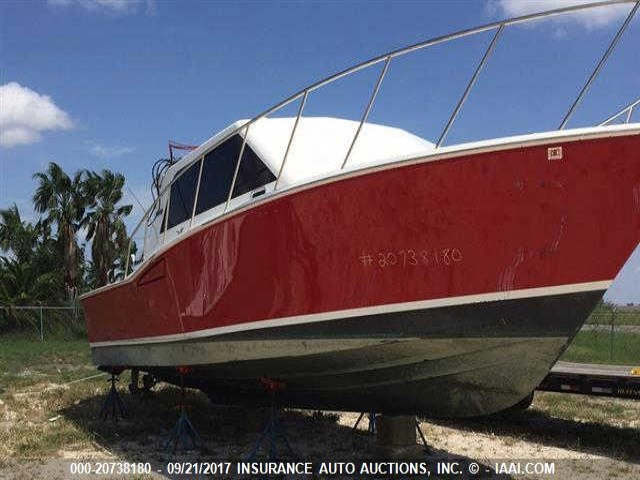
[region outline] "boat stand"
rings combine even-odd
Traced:
[[[368,426],[367,430],[371,435],[376,433],[376,412],[368,412]],[[357,431],[357,428],[362,420],[366,412],[362,412],[359,416],[353,427],[353,431]]]
[[[110,383],[111,381],[111,387],[100,412],[99,417],[103,421],[109,416],[111,416],[112,420],[117,422],[119,417],[124,418],[125,416],[125,408],[115,386],[115,382],[119,381],[118,377],[114,374],[111,374]]]
[[[279,440],[283,443],[291,457],[297,458],[297,456],[291,447],[284,428],[281,421],[278,419],[276,403],[276,397],[277,393],[285,388],[285,384],[275,380],[261,377],[260,381],[271,396],[270,413],[268,422],[250,454],[248,458],[249,462],[255,460],[257,454],[265,439],[269,436],[269,454],[268,461],[277,461],[277,444]]]
[[[428,446],[425,436],[415,415],[393,415],[381,414],[377,420],[377,432],[375,450],[375,455],[379,458],[392,458],[397,459],[402,458],[406,459],[410,458],[417,459],[426,457],[432,457],[434,453],[433,449]],[[416,436],[419,435],[420,440],[418,442]]]
[[[432,450],[427,443],[426,438],[421,429],[419,422],[416,417],[415,422],[415,429],[419,436],[421,440],[424,452],[427,454],[431,454]],[[368,412],[368,420],[369,422],[367,431],[369,434],[373,434],[377,433],[376,420],[376,412]],[[364,417],[366,413],[362,412],[360,414],[353,427],[352,426],[353,431],[357,431],[357,428]]]
[[[194,449],[201,442],[201,438],[195,429],[187,414],[187,409],[190,405],[185,402],[186,394],[186,390],[184,386],[184,376],[185,371],[181,370],[180,378],[181,390],[181,399],[178,405],[180,412],[178,419],[171,435],[167,441],[165,447],[168,450],[172,446],[171,451],[175,454],[181,442],[188,449]]]

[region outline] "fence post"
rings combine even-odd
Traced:
[[[611,319],[610,340],[610,350],[609,361],[613,361],[614,338],[614,334],[615,314],[616,309],[614,306],[611,311]]]
[[[40,306],[40,330],[41,342],[44,342],[44,338],[43,321],[43,308],[44,307]]]

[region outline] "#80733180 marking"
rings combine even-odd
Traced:
[[[426,249],[422,250],[406,249],[390,251],[379,251],[375,252],[363,251],[357,260],[365,267],[377,267],[381,269],[392,268],[406,268],[436,266],[451,266],[463,261],[463,255],[461,250],[457,248],[443,248],[439,249]]]

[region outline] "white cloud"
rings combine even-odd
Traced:
[[[50,97],[36,92],[15,82],[11,82],[0,86],[0,146],[8,149],[17,145],[34,143],[41,139],[41,133],[45,131],[64,130],[72,128],[73,124],[67,113],[57,107]]]
[[[598,7],[552,17],[548,20],[558,23],[576,23],[590,30],[602,28],[614,23],[620,24],[628,14],[631,7],[627,3],[602,7]],[[592,3],[596,0],[494,0],[487,3],[489,14],[500,14],[506,17],[513,17],[525,15],[532,13],[575,5]],[[559,36],[563,36],[567,33],[562,29]]]
[[[135,149],[130,147],[125,147],[105,146],[97,144],[93,144],[88,147],[88,152],[97,157],[102,159],[113,158],[131,153],[135,151]]]
[[[66,7],[79,6],[88,11],[99,12],[106,12],[116,14],[135,14],[139,12],[144,8],[145,14],[154,14],[156,10],[155,0],[47,0],[48,5],[54,7]]]

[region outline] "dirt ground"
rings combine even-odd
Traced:
[[[265,411],[213,406],[198,392],[189,391],[184,402],[176,388],[160,385],[152,396],[121,394],[128,414],[117,422],[97,418],[108,390],[104,377],[72,385],[40,383],[14,387],[0,393],[0,479],[62,478],[93,478],[86,475],[70,475],[69,462],[79,460],[141,462],[151,462],[156,470],[173,461],[238,461],[247,459],[268,417]],[[493,469],[497,461],[555,462],[555,475],[538,477],[510,473],[499,478],[607,478],[640,479],[640,402],[566,395],[541,392],[536,394],[533,406],[526,411],[507,415],[465,420],[420,420],[420,426],[426,437],[430,450],[415,457],[422,460],[435,458],[472,460]],[[366,417],[354,432],[358,413],[322,412],[288,410],[280,417],[295,454],[291,454],[280,444],[280,459],[354,461],[373,457],[378,451],[375,436],[367,433]],[[187,412],[200,437],[196,447],[191,449],[184,441],[173,454],[168,442],[179,414],[178,404],[187,403]],[[167,478],[155,472],[151,475],[96,476],[95,478]],[[267,447],[259,450],[257,459],[267,459]]]

